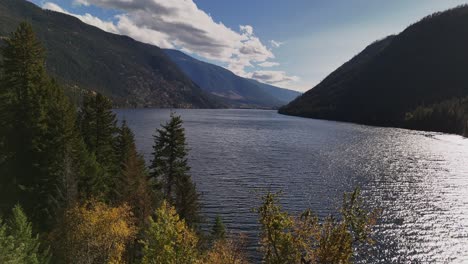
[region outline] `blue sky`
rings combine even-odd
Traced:
[[[163,47],[182,50],[199,59],[223,66],[240,75],[283,87],[304,91],[313,87],[331,72],[374,41],[391,34],[396,34],[423,17],[437,11],[442,11],[468,2],[468,0],[422,0],[418,1],[398,0],[287,0],[163,0],[30,0],[38,5],[50,9],[75,15],[85,22],[99,27],[107,31],[130,36],[138,40]]]

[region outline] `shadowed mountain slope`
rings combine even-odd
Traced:
[[[385,38],[370,45],[359,54],[332,73],[318,85],[286,106],[280,109],[280,113],[298,116],[354,122],[374,125],[418,128],[411,125],[411,113],[420,106],[433,105],[454,98],[461,98],[468,95],[468,6],[462,6],[447,11],[431,15],[412,25],[398,35]],[[431,130],[446,131],[435,124]]]

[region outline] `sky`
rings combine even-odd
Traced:
[[[154,0],[29,0],[43,8],[74,15],[84,22],[98,27],[106,31],[131,37],[137,40],[164,48],[178,49],[198,59],[222,66],[241,76],[255,79],[266,83],[303,92],[312,88],[333,71],[373,42],[392,34],[397,34],[413,23],[430,14],[448,9],[468,2],[468,0],[323,0]]]

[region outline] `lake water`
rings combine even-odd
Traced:
[[[373,127],[344,123],[283,116],[273,111],[249,110],[176,110],[183,117],[190,151],[191,173],[202,196],[204,218],[209,222],[217,215],[221,216],[231,232],[243,232],[249,236],[249,249],[254,252],[258,225],[256,215],[251,209],[259,205],[258,193],[268,189],[274,191],[283,190],[282,204],[289,212],[298,212],[309,207],[321,216],[336,212],[341,203],[343,192],[351,191],[358,185],[372,207],[382,209],[381,220],[375,229],[377,245],[361,259],[376,263],[415,263],[419,262],[452,263],[468,263],[468,140],[459,136],[436,133]],[[169,117],[169,110],[151,109],[135,110],[116,110],[119,119],[125,118],[135,134],[138,148],[149,160],[153,142],[152,136],[156,128]],[[252,252],[253,258],[259,256]]]

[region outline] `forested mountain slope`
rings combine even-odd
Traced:
[[[16,28],[21,21],[26,21],[31,23],[39,38],[46,48],[47,60],[47,71],[66,86],[69,94],[76,95],[83,89],[99,91],[113,99],[115,106],[202,108],[224,107],[217,98],[204,92],[185,75],[166,55],[160,48],[138,42],[128,37],[105,32],[95,27],[86,24],[71,16],[51,11],[44,10],[25,0],[0,0],[0,37],[5,38]]]
[[[398,35],[389,37],[372,44],[351,60],[339,68],[318,85],[280,110],[280,113],[308,117],[355,122],[375,125],[420,128],[414,124],[414,111],[424,106],[430,111],[434,111],[436,105],[442,102],[450,102],[452,98],[468,97],[468,5],[460,7],[431,15],[412,25]],[[445,111],[436,115],[456,116],[459,127],[466,127],[468,111],[459,108],[464,104],[457,104],[452,107],[444,107]],[[455,131],[442,125],[432,124],[431,130],[463,133],[465,129]],[[432,113],[424,115],[425,122],[438,122],[429,117]]]
[[[276,108],[286,104],[301,94],[298,92],[281,88],[259,82],[254,80],[241,77],[222,67],[198,60],[179,51],[167,49],[165,51],[174,62],[197,84],[204,90],[214,95],[224,98],[225,102],[233,107],[268,108]]]

